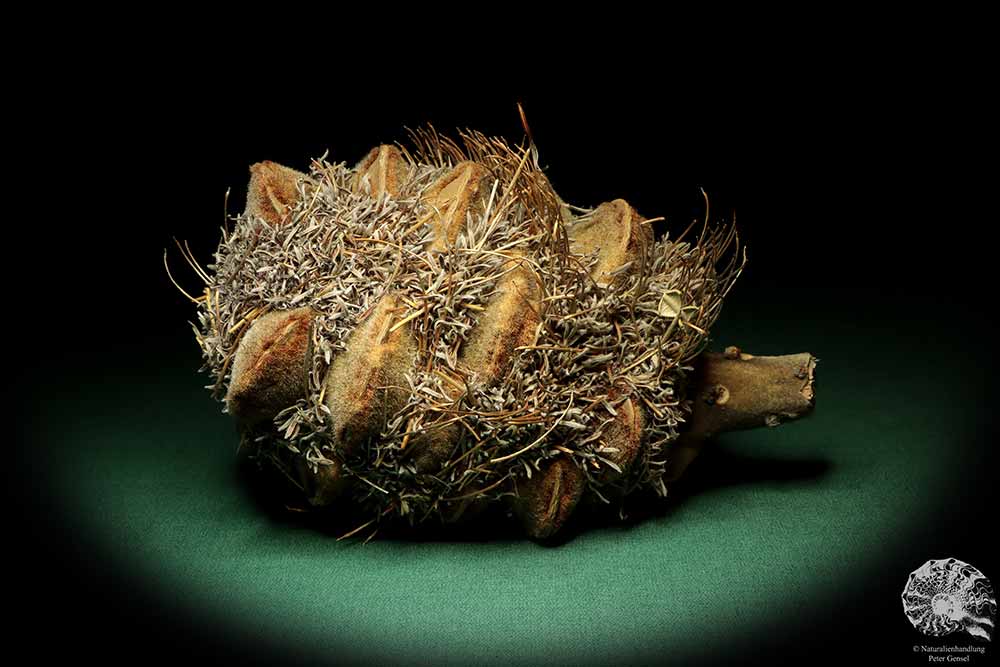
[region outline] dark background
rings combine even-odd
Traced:
[[[45,377],[74,373],[82,384],[100,382],[107,365],[141,364],[155,351],[197,357],[188,325],[193,310],[165,279],[161,255],[175,237],[188,240],[195,255],[206,262],[217,243],[225,191],[232,187],[228,210],[241,212],[248,164],[267,158],[302,170],[329,148],[331,160],[355,163],[372,145],[404,139],[403,127],[432,123],[442,132],[465,126],[518,141],[523,134],[515,103],[521,101],[551,180],[565,201],[590,206],[621,196],[648,217],[663,215],[673,231],[704,214],[700,188],[709,193],[713,220],[737,219],[750,261],[732,297],[736,313],[753,313],[754,304],[779,300],[793,310],[804,299],[863,338],[878,331],[879,341],[933,339],[942,329],[966,343],[951,350],[956,356],[982,355],[982,373],[967,377],[982,392],[955,444],[981,476],[965,479],[889,571],[858,583],[825,618],[804,615],[801,627],[779,627],[753,646],[720,646],[719,661],[793,662],[804,660],[899,656],[899,647],[924,642],[901,618],[897,577],[944,550],[1000,577],[991,540],[996,478],[990,382],[995,347],[987,320],[994,307],[994,213],[978,208],[977,197],[991,188],[982,84],[963,64],[976,54],[942,65],[942,48],[929,44],[898,57],[890,52],[848,58],[842,50],[749,57],[739,51],[719,65],[646,53],[635,59],[646,67],[576,64],[572,53],[516,67],[535,74],[498,80],[489,64],[428,84],[394,71],[379,77],[373,69],[348,77],[306,59],[267,66],[241,59],[151,59],[137,76],[127,74],[124,52],[68,65],[55,88],[38,90],[40,106],[53,118],[37,139],[44,155],[33,224],[14,231],[37,239],[17,246],[44,267],[61,266],[63,271],[26,270],[16,274],[15,293],[42,288],[62,305],[42,315],[37,351],[15,360],[20,410],[37,418],[45,409]],[[141,589],[123,589],[124,578],[92,557],[94,545],[69,541],[64,510],[36,492],[45,471],[33,467],[29,419],[17,422],[19,467],[27,472],[11,485],[14,520],[28,537],[8,554],[20,619],[16,630],[38,652],[93,657],[115,664],[137,659],[169,662],[212,654],[230,660],[277,661],[282,657],[249,637],[217,636]],[[170,265],[184,285],[196,285],[175,252]],[[913,364],[949,364],[949,358],[913,356]]]

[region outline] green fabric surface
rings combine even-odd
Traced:
[[[77,408],[49,426],[52,488],[76,532],[101,545],[101,558],[193,618],[328,660],[349,649],[353,657],[403,662],[503,664],[544,661],[555,664],[641,659],[643,655],[698,656],[716,643],[748,637],[800,612],[837,599],[839,586],[876,565],[878,552],[895,548],[954,485],[954,475],[941,474],[940,448],[957,439],[954,425],[966,421],[976,361],[951,347],[946,334],[926,335],[897,321],[842,316],[833,304],[799,308],[788,318],[794,295],[784,301],[727,310],[714,332],[715,348],[734,343],[758,355],[810,351],[819,357],[816,414],[804,421],[772,429],[725,435],[690,469],[692,490],[668,502],[669,510],[635,525],[594,527],[553,548],[505,535],[495,541],[377,539],[364,546],[261,511],[236,481],[234,427],[203,388],[195,345],[182,341],[177,359],[150,356],[86,385],[56,382],[52,390]],[[954,362],[930,368],[912,361],[948,348]]]

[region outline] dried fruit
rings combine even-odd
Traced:
[[[728,349],[724,356],[705,353],[710,329],[744,263],[733,227],[705,225],[698,241],[654,235],[651,222],[620,198],[591,210],[568,206],[558,197],[535,161],[534,147],[516,148],[478,133],[461,134],[462,144],[421,129],[408,147],[378,146],[354,167],[317,160],[307,175],[265,161],[252,167],[246,207],[220,245],[200,299],[197,335],[208,369],[243,431],[242,446],[259,462],[279,468],[311,507],[352,506],[367,514],[366,529],[400,516],[413,525],[432,519],[456,521],[495,501],[507,502],[530,536],[542,539],[556,534],[585,497],[611,503],[642,487],[664,495],[706,439],[721,431],[773,424],[811,411],[815,359],[807,354],[764,359]]]

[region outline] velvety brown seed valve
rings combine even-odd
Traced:
[[[398,195],[408,176],[407,166],[399,150],[393,146],[383,145],[373,149],[357,166],[353,186],[356,191],[365,191],[375,198],[387,193],[392,196]]]
[[[309,504],[315,507],[326,507],[331,505],[343,495],[350,484],[350,480],[344,474],[342,464],[336,460],[332,460],[328,463],[324,463],[313,465],[303,459],[299,459],[296,465],[299,481],[306,499]]]
[[[461,360],[468,368],[476,373],[480,381],[490,385],[502,379],[518,349],[533,343],[535,330],[539,322],[540,294],[535,280],[529,270],[520,263],[522,258],[515,257],[501,267],[510,271],[497,282],[497,294],[493,297],[480,317],[466,344]]]
[[[531,344],[538,321],[539,296],[537,285],[530,273],[519,264],[520,258],[515,257],[500,266],[506,273],[497,283],[497,293],[478,317],[475,327],[462,348],[458,363],[481,387],[492,387],[502,381],[520,346]],[[458,439],[462,434],[462,428],[454,423],[419,434],[411,440],[418,471],[432,472],[451,455]],[[449,399],[454,400],[465,390],[465,385],[454,383],[446,389]]]
[[[559,457],[546,464],[541,471],[531,478],[531,483],[522,490],[515,505],[517,513],[527,534],[535,539],[545,539],[554,535],[567,521],[576,507],[585,489],[585,478],[581,470],[565,457]]]
[[[604,441],[608,450],[601,455],[617,466],[619,470],[605,464],[600,474],[603,481],[608,482],[616,480],[629,470],[640,452],[643,435],[644,419],[644,412],[637,407],[632,399],[625,399],[616,409],[617,414],[604,432]]]
[[[597,282],[605,285],[611,282],[616,270],[640,258],[653,240],[650,228],[642,223],[642,218],[628,203],[620,198],[600,206],[589,216],[574,222],[568,229],[574,253],[585,255],[597,252],[599,260],[592,274]]]
[[[378,434],[387,418],[401,408],[407,394],[405,374],[411,366],[415,351],[415,345],[409,330],[404,327],[392,328],[401,318],[404,307],[396,294],[387,294],[380,299],[366,319],[357,328],[348,341],[347,350],[336,356],[330,367],[325,383],[325,397],[333,433],[333,448],[343,456],[348,456],[367,439]]]
[[[297,183],[307,179],[305,174],[269,161],[264,161],[250,166],[251,179],[248,188],[245,213],[261,218],[271,225],[278,225],[286,221],[288,214],[298,199]]]
[[[257,318],[245,333],[235,353],[229,389],[225,399],[230,413],[245,424],[251,424],[274,417],[279,411],[306,395],[311,345],[311,330],[314,312],[310,307],[269,313]]]
[[[422,220],[434,226],[435,234],[430,250],[439,251],[454,243],[457,236],[465,227],[467,215],[482,211],[485,206],[488,195],[488,173],[483,167],[473,162],[463,162],[439,178],[430,188],[424,198],[424,203],[428,209]]]

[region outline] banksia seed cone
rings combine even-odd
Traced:
[[[723,356],[705,353],[709,331],[743,264],[734,227],[702,228],[698,241],[654,237],[650,222],[620,198],[591,210],[569,207],[558,197],[528,150],[476,133],[461,134],[462,145],[424,129],[412,134],[412,147],[378,146],[354,167],[315,160],[308,175],[266,161],[252,166],[246,209],[224,238],[207,273],[196,333],[218,396],[237,420],[249,455],[282,471],[312,506],[352,506],[369,515],[370,524],[402,516],[413,525],[432,518],[455,522],[494,501],[506,500],[530,536],[544,539],[560,529],[584,496],[609,503],[643,487],[664,495],[707,438],[721,431],[767,425],[806,414],[812,407],[814,358],[808,354],[758,359],[730,347]]]

